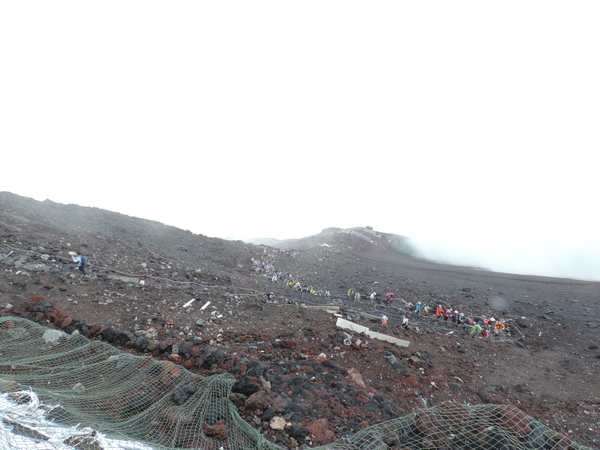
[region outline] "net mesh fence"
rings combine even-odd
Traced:
[[[1,317],[0,325],[0,450],[27,449],[72,449],[85,450],[150,449],[257,450],[282,449],[266,439],[254,428],[240,417],[229,397],[236,378],[228,374],[202,377],[168,361],[160,361],[148,356],[135,356],[102,342],[44,327],[23,318]],[[564,435],[552,430],[514,407],[502,405],[468,405],[447,403],[374,425],[318,449],[363,450],[408,449],[586,449]]]

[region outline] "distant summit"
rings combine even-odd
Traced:
[[[272,238],[253,238],[242,241],[256,245],[264,245],[276,248],[290,250],[306,250],[318,246],[364,247],[364,251],[371,247],[378,247],[382,250],[391,250],[413,256],[415,255],[415,250],[410,243],[410,239],[404,236],[376,231],[371,226],[359,226],[355,227],[343,229],[334,227],[325,228],[318,234],[297,239],[290,239],[280,240]]]

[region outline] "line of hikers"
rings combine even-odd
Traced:
[[[297,290],[301,292],[306,292],[315,295],[329,297],[331,296],[329,289],[322,290],[324,289],[316,289],[312,286],[302,286],[298,280],[294,279],[290,279],[286,282],[286,286],[290,287],[294,290]]]
[[[347,294],[348,298],[357,302],[361,302],[361,294],[357,292],[353,289],[348,289]],[[374,306],[375,302],[380,303],[376,292],[372,292],[369,296],[369,299],[372,306]],[[386,304],[392,304],[394,295],[394,293],[388,293],[385,300]]]
[[[290,272],[284,273],[280,271],[275,271],[273,264],[265,259],[259,260],[252,257],[253,269],[256,272],[261,273],[269,277],[274,284],[280,279],[284,277],[286,286],[298,291],[320,296],[330,297],[332,293],[327,289],[317,289],[310,285],[306,286],[302,286],[298,279],[294,278]],[[271,292],[267,294],[268,301],[273,301],[275,294]]]
[[[379,315],[381,322],[382,325],[387,326],[388,322],[388,318],[384,313],[380,313]],[[408,321],[408,317],[405,313],[402,320],[401,327],[404,329],[408,329],[408,325],[409,319]]]
[[[483,326],[476,322],[475,319],[449,307],[445,308],[439,304],[435,310],[435,314],[438,319],[446,322],[451,321],[452,323],[470,325],[471,327],[470,335],[473,337],[480,335],[485,338],[489,337],[489,333],[492,329],[496,335],[506,330],[506,325],[492,317],[483,319]],[[427,316],[433,311],[433,307],[426,303],[418,302],[415,304],[409,301],[405,301],[405,307],[406,311],[419,315]],[[351,288],[347,293],[348,298],[360,301],[362,297]],[[390,305],[393,301],[394,293],[389,293],[386,298],[385,302]],[[405,314],[402,321],[402,328],[408,328],[408,316]],[[380,317],[382,321],[382,325],[387,325],[388,318],[382,313]],[[373,306],[377,295],[374,291],[369,298]]]
[[[439,304],[435,312],[436,316],[441,320],[448,321],[452,321],[453,323],[471,325],[470,337],[474,337],[480,335],[484,338],[488,338],[490,330],[494,330],[495,334],[499,334],[505,330],[506,330],[506,325],[492,317],[483,319],[483,326],[475,321],[473,317],[466,316],[464,313],[460,313],[456,310],[452,311],[452,308],[444,308]]]
[[[486,339],[492,329],[497,335],[506,329],[506,325],[500,321],[496,321],[493,317],[483,319],[483,326],[476,322],[475,319],[457,311],[449,307],[445,308],[439,305],[435,309],[435,314],[438,319],[446,322],[451,321],[452,323],[470,325],[471,329],[470,335],[473,337],[480,335]],[[276,272],[272,263],[266,259],[266,251],[261,259],[252,258],[252,262],[254,267],[254,271],[259,272],[271,277],[274,283],[285,276],[286,286],[298,291],[308,293],[319,296],[331,297],[331,292],[327,289],[315,289],[312,285],[302,286],[299,280],[293,277],[290,272]],[[418,302],[415,304],[409,301],[405,301],[405,310],[414,314],[427,316],[433,311],[433,307],[426,303]],[[347,292],[348,299],[356,302],[360,302],[362,298],[360,293],[351,288]],[[376,302],[380,304],[377,292],[372,292],[369,296],[369,301],[373,307]],[[384,303],[390,305],[393,303],[395,293],[390,292],[386,296]],[[408,328],[408,318],[405,314],[402,321],[402,328]],[[379,314],[383,325],[387,325],[388,318],[384,315]],[[267,295],[269,301],[273,301],[275,296],[274,292],[269,292]]]

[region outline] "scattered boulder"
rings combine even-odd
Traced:
[[[269,407],[273,400],[271,396],[264,390],[260,390],[256,392],[249,396],[245,402],[246,409],[255,410],[265,410]]]
[[[217,365],[219,361],[223,359],[225,357],[225,353],[221,350],[215,350],[215,351],[208,355],[204,360],[202,367],[206,369],[209,369],[215,365]]]
[[[308,434],[308,427],[299,425],[300,424],[292,424],[289,430],[288,429],[288,434],[298,442],[298,443],[303,444],[305,441]]]
[[[235,382],[232,388],[232,392],[240,393],[248,397],[258,391],[260,390],[260,386],[252,381],[249,377],[245,376]]]
[[[284,430],[287,424],[286,420],[283,418],[278,416],[272,418],[269,423],[271,429],[276,430]]]
[[[307,431],[313,443],[321,445],[333,441],[334,436],[334,432],[329,429],[329,423],[327,419],[323,418],[312,422],[307,426]]]
[[[190,383],[189,383],[180,387],[174,392],[173,397],[173,403],[178,406],[180,406],[184,404],[197,390],[196,386]]]
[[[214,425],[210,425],[206,423],[206,422],[202,424],[202,428],[205,434],[210,437],[220,440],[227,440],[228,432],[223,420],[218,420]]]
[[[353,368],[351,368],[347,370],[347,375],[356,386],[363,388],[365,387],[365,384],[362,376],[358,370]]]
[[[109,327],[105,329],[101,332],[102,339],[106,340],[111,343],[113,343],[117,336],[117,332],[113,327]]]

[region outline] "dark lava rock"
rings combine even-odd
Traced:
[[[239,379],[241,380],[236,381],[232,387],[232,392],[239,393],[243,394],[248,397],[259,390],[261,387],[246,376]]]
[[[288,432],[289,435],[293,438],[299,443],[302,444],[304,443],[308,433],[308,427],[299,425],[297,424],[293,424]]]
[[[123,331],[125,332],[118,333],[115,339],[114,340],[114,344],[122,346],[131,341],[135,342],[137,338],[132,333],[128,331]]]
[[[246,376],[252,377],[256,377],[257,378],[261,376],[265,376],[268,369],[268,365],[260,363],[251,367],[251,364],[248,364],[248,369],[246,373]]]
[[[219,361],[225,357],[225,353],[221,350],[216,350],[207,356],[204,360],[202,367],[206,369],[210,369],[213,365],[217,364]]]
[[[173,401],[175,405],[180,406],[182,405],[196,392],[197,388],[193,385],[188,383],[180,387],[174,392],[173,397]]]
[[[287,420],[291,420],[297,422],[303,421],[305,414],[305,409],[299,403],[290,402],[285,406],[284,413],[284,417]]]
[[[33,306],[32,311],[33,312],[45,312],[51,310],[56,308],[47,301],[40,301]]]
[[[149,340],[147,338],[143,337],[138,337],[134,342],[134,348],[139,351],[143,351],[147,348],[149,344]]]
[[[109,327],[102,332],[102,338],[108,341],[109,342],[113,342],[117,336],[117,332],[113,327]]]

